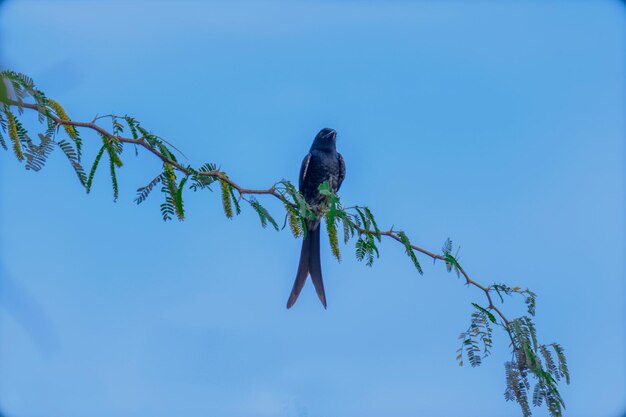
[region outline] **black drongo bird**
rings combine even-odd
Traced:
[[[299,189],[308,204],[317,215],[317,220],[306,219],[306,234],[303,241],[298,268],[293,288],[287,303],[287,308],[291,307],[296,301],[302,289],[309,274],[319,298],[325,309],[327,305],[321,272],[320,253],[320,224],[324,197],[319,191],[319,186],[327,180],[332,191],[338,191],[345,177],[345,163],[343,157],[336,150],[336,131],[329,128],[324,128],[317,134],[309,151],[302,162],[299,178]]]

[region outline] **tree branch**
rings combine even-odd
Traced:
[[[49,117],[59,126],[66,125],[91,129],[103,136],[119,142],[132,144],[140,146],[147,150],[158,158],[163,162],[171,165],[180,172],[186,175],[192,175],[191,171],[176,161],[169,158],[159,151],[148,144],[143,137],[136,139],[121,136],[117,136],[93,122],[81,122],[69,120],[65,120],[51,114]],[[238,191],[241,196],[248,194],[251,195],[270,195],[280,200],[281,202],[291,204],[281,193],[277,192],[275,186],[265,189],[251,189],[243,187],[238,184],[216,169],[215,171],[197,173],[202,176],[217,178],[227,183]],[[476,287],[483,291],[488,301],[488,308],[496,312],[503,321],[507,330],[509,326],[509,321],[505,316],[493,303],[490,294],[489,288],[471,279],[464,269],[459,265],[459,270],[465,279],[467,285],[471,285]],[[418,246],[411,244],[413,249],[433,259],[445,261],[445,257],[427,250]],[[45,110],[36,104],[26,103],[20,103],[13,100],[8,100],[11,106],[19,106],[41,112]],[[389,237],[401,243],[401,239],[391,230],[378,232],[381,235]],[[357,226],[358,232],[362,234],[369,234],[376,235],[376,231],[362,228]]]
[[[144,129],[133,119],[127,116],[106,115],[89,122],[72,121],[58,103],[45,97],[27,76],[10,71],[0,71],[0,83],[6,83],[10,96],[0,97],[0,128],[8,133],[18,160],[26,159],[26,169],[40,170],[55,143],[60,146],[88,192],[99,161],[103,154],[108,153],[115,199],[117,195],[116,167],[122,166],[120,156],[124,142],[141,147],[163,162],[163,172],[146,186],[139,189],[137,202],[143,201],[158,182],[162,182],[166,199],[161,208],[164,219],[171,219],[174,214],[181,220],[185,217],[181,192],[190,176],[195,183],[188,188],[195,189],[208,187],[215,180],[221,184],[224,209],[227,217],[232,217],[233,204],[239,214],[239,201],[243,199],[256,210],[264,228],[268,223],[278,230],[278,226],[267,210],[253,197],[244,196],[265,195],[272,196],[284,204],[292,233],[297,236],[307,230],[303,225],[312,212],[302,196],[290,182],[283,180],[266,189],[245,188],[229,178],[226,173],[208,163],[199,170],[180,164],[161,139]],[[463,276],[466,285],[478,288],[485,296],[486,308],[472,303],[476,309],[472,314],[470,328],[461,334],[462,344],[458,358],[462,366],[463,348],[472,366],[480,365],[481,357],[487,357],[491,344],[491,323],[499,325],[506,331],[511,342],[512,358],[505,366],[507,381],[505,399],[518,402],[525,417],[531,415],[528,398],[530,386],[526,377],[530,374],[537,379],[532,399],[533,405],[541,405],[544,401],[553,417],[561,416],[563,404],[556,383],[563,377],[569,384],[569,373],[562,347],[555,343],[544,345],[538,345],[534,324],[528,315],[510,320],[493,302],[492,293],[496,292],[503,303],[502,292],[508,295],[515,293],[524,297],[530,315],[535,316],[535,294],[530,290],[498,284],[486,286],[472,279],[451,253],[452,243],[448,238],[440,254],[412,244],[404,232],[391,229],[380,231],[368,207],[342,208],[339,198],[325,183],[320,186],[320,193],[327,197],[328,206],[325,217],[333,254],[339,259],[335,220],[343,221],[346,242],[357,233],[357,258],[371,265],[374,255],[379,256],[375,240],[385,236],[402,244],[418,271],[422,272],[414,250],[436,261],[443,261],[448,271],[454,270],[459,277]],[[80,139],[75,128],[91,129],[101,136],[104,143],[95,160],[88,179],[80,163]],[[49,123],[46,135],[40,135],[42,142],[38,145],[33,144],[17,117],[10,111],[10,107],[17,107],[21,113],[23,108],[37,111],[41,121],[45,120]],[[76,144],[75,150],[65,141],[55,142],[52,138],[62,125]],[[113,131],[102,128],[95,121],[108,116],[113,122]],[[124,127],[118,120],[125,120],[134,137],[119,136]],[[29,94],[36,103],[24,103],[23,98]],[[0,133],[0,146],[7,148]],[[176,172],[184,176],[178,184]],[[559,361],[555,361],[549,349],[554,351]],[[240,196],[237,200],[232,190],[236,190]],[[349,213],[345,210],[355,210],[357,214]],[[500,318],[499,323],[491,311]],[[485,347],[481,353],[480,342]]]

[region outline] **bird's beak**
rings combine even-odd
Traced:
[[[336,140],[336,132],[335,130],[331,130],[331,132],[329,132],[328,136],[332,138],[334,140]]]

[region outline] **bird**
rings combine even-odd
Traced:
[[[330,189],[334,192],[338,192],[344,180],[346,171],[345,162],[341,154],[337,152],[336,147],[337,132],[330,128],[322,128],[315,137],[308,154],[304,158],[301,165],[299,177],[299,191],[317,216],[315,220],[306,219],[306,232],[303,239],[298,268],[292,290],[287,302],[287,309],[291,308],[296,301],[306,281],[306,278],[310,275],[318,297],[326,310],[327,305],[322,276],[320,256],[320,223],[323,209],[324,197],[318,189],[321,184],[328,181]]]

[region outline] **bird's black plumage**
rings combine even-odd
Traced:
[[[299,178],[299,189],[307,202],[317,214],[317,220],[306,220],[307,231],[302,246],[296,278],[287,305],[289,309],[296,301],[309,274],[318,296],[324,307],[327,306],[322,276],[320,258],[320,234],[321,206],[325,197],[319,193],[319,187],[323,182],[328,181],[331,189],[335,192],[339,190],[345,177],[345,163],[342,156],[336,150],[336,132],[329,128],[324,128],[317,134],[309,151],[302,162]]]

